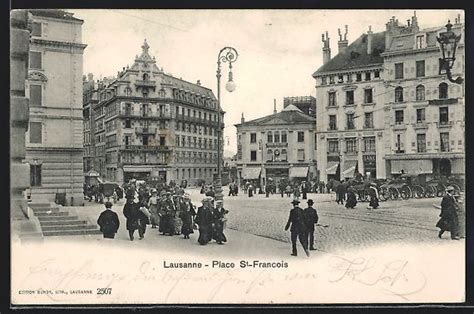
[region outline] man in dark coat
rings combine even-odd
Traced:
[[[352,208],[352,209],[357,205],[357,201],[354,189],[352,186],[349,186],[347,190],[347,199],[345,207],[348,208]]]
[[[302,193],[302,199],[305,200],[307,199],[307,195],[308,189],[306,182],[303,182],[301,187]]]
[[[453,195],[454,187],[448,186],[446,189],[446,193],[442,200],[441,205],[441,212],[439,216],[441,217],[436,226],[441,229],[438,235],[440,239],[445,231],[449,231],[451,235],[451,239],[455,240],[459,240],[458,231],[459,231],[458,224],[458,217],[457,215],[458,205]]]
[[[344,203],[344,199],[345,189],[343,183],[339,183],[336,187],[335,189],[336,191],[336,202],[343,205]]]
[[[204,245],[211,241],[212,237],[212,226],[213,222],[212,203],[212,198],[207,197],[202,200],[203,206],[199,207],[196,215],[195,222],[199,228],[199,236],[198,240],[199,244]]]
[[[291,256],[297,256],[297,250],[296,245],[297,237],[303,247],[306,254],[309,257],[310,254],[308,248],[308,243],[307,228],[304,219],[304,213],[302,209],[298,205],[300,202],[297,200],[293,200],[292,203],[295,208],[291,209],[288,221],[285,227],[286,232],[291,226],[290,233],[291,231],[292,252]]]
[[[97,221],[97,223],[99,226],[104,238],[106,238],[113,239],[118,229],[120,224],[118,216],[115,212],[111,210],[112,208],[112,203],[110,202],[106,202],[105,205],[106,210],[101,213]]]
[[[308,207],[304,209],[304,213],[305,223],[306,225],[309,238],[309,242],[310,250],[315,250],[314,245],[314,234],[315,226],[317,223],[319,219],[317,212],[312,206],[314,203],[312,199],[310,199],[306,202],[308,203]]]
[[[217,244],[223,245],[223,242],[227,242],[227,238],[224,234],[224,224],[226,220],[225,215],[229,212],[223,208],[223,202],[222,200],[218,200],[217,202],[216,200],[216,208],[214,208],[212,213],[213,215],[213,219],[212,238],[216,240]]]

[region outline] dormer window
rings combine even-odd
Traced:
[[[321,85],[322,83],[322,85],[326,85],[327,83],[327,78],[326,77],[322,77]]]
[[[338,75],[338,83],[343,83],[343,75]]]
[[[143,76],[143,80],[146,81],[149,79],[149,75],[146,73],[144,73]]]
[[[426,47],[425,44],[425,35],[417,35],[415,39],[415,49],[421,49]]]
[[[356,76],[356,81],[358,82],[362,81],[362,74],[361,73],[357,73]]]
[[[332,84],[336,83],[334,81],[334,76],[330,76],[330,82],[328,83]]]

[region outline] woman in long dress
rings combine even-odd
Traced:
[[[224,227],[226,220],[225,215],[229,212],[223,208],[222,205],[223,205],[222,201],[217,201],[216,203],[216,207],[213,211],[213,232],[212,236],[214,240],[215,239],[218,244],[223,244],[223,242],[227,242],[227,238],[224,234]]]
[[[369,187],[369,194],[370,200],[369,204],[368,209],[377,209],[379,205],[379,197],[377,189],[375,183],[371,183]]]
[[[198,240],[199,244],[204,245],[211,241],[212,237],[212,225],[213,221],[212,206],[212,198],[207,197],[202,200],[203,206],[199,207],[196,215],[195,222],[199,228],[199,236]]]
[[[351,186],[349,186],[347,192],[347,200],[345,206],[347,208],[351,208],[353,209],[357,204],[357,199],[354,190],[355,189]]]
[[[193,219],[196,214],[194,207],[190,200],[189,194],[185,194],[181,203],[181,207],[180,216],[182,223],[181,232],[184,236],[185,239],[189,239],[189,234],[194,233],[193,230]]]
[[[148,201],[148,207],[151,214],[151,219],[152,228],[157,228],[160,222],[159,223],[160,219],[158,212],[159,208],[158,207],[158,202],[159,200],[157,194],[157,190],[153,188],[151,191],[151,196]]]

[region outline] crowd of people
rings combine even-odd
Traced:
[[[160,191],[154,187],[150,187],[145,184],[138,184],[136,180],[132,180],[124,186],[126,201],[122,211],[126,219],[126,227],[128,231],[130,240],[134,240],[136,230],[140,240],[144,239],[147,225],[151,225],[151,229],[158,229],[161,235],[173,236],[182,234],[185,239],[190,239],[189,235],[196,229],[200,230],[198,242],[202,245],[206,244],[214,239],[219,245],[227,241],[224,232],[227,212],[222,205],[222,201],[214,201],[214,197],[206,196],[202,201],[202,205],[196,209],[189,196],[180,185],[173,184],[160,186]],[[106,210],[101,213],[97,222],[105,238],[114,238],[120,226],[117,214],[112,211],[112,202],[105,202]]]

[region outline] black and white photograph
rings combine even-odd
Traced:
[[[33,9],[10,10],[10,145],[11,305],[16,306],[39,305],[216,304],[360,304],[461,303],[466,301],[465,224],[465,11],[450,9],[297,9]]]

